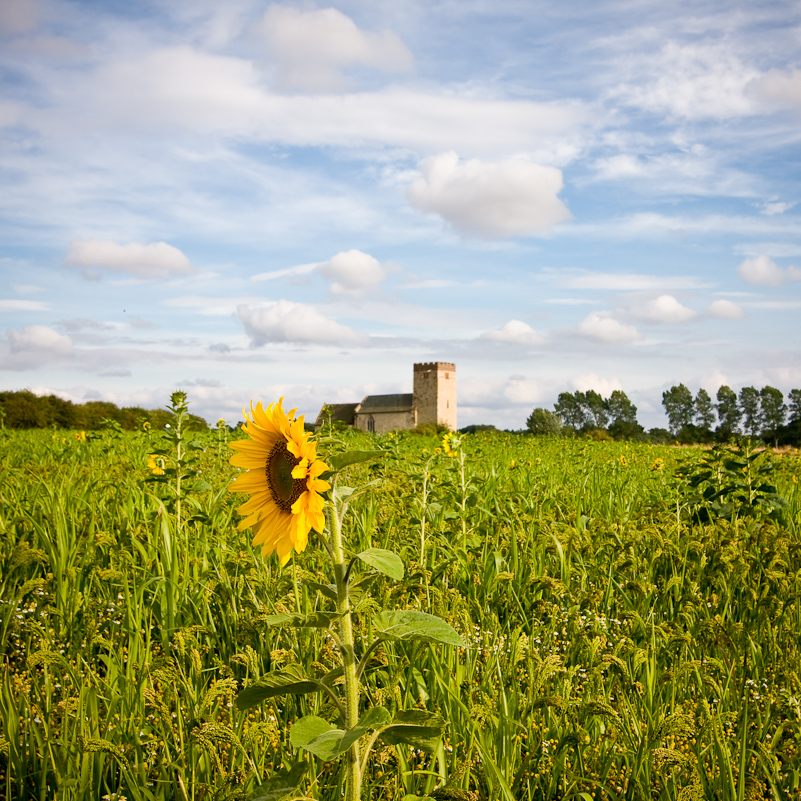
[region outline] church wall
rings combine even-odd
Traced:
[[[373,433],[383,434],[395,430],[406,430],[414,428],[417,423],[417,413],[415,407],[408,411],[387,412],[379,413],[355,413],[354,428],[365,431],[370,431],[369,422],[372,417],[373,423]]]

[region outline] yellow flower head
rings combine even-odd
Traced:
[[[657,457],[654,462],[652,466],[651,470],[656,471],[664,469],[664,462],[661,457]]]
[[[229,491],[246,493],[252,496],[238,510],[246,518],[239,523],[239,530],[251,527],[254,533],[253,545],[261,545],[264,556],[276,552],[282,565],[287,563],[293,550],[301,553],[306,547],[310,530],[324,531],[324,501],[319,493],[330,489],[330,485],[318,477],[330,468],[316,457],[317,443],[309,440],[310,434],[304,431],[304,416],[294,419],[295,410],[284,412],[281,399],[275,404],[270,404],[265,410],[260,402],[254,409],[251,403],[251,416],[244,412],[247,421],[242,427],[251,439],[232,442],[230,446],[238,452],[230,460],[232,465],[247,469],[246,473],[240,474],[229,487]]]
[[[81,431],[79,432],[75,432],[75,439],[79,441],[86,441],[87,437],[86,438],[86,433],[85,431]]]
[[[621,454],[620,459],[621,465],[623,466],[627,466],[627,461],[625,455]]]
[[[142,428],[144,432],[148,432],[150,430],[151,426],[150,422],[145,420],[142,424]]]
[[[149,455],[148,460],[148,467],[153,475],[164,475],[163,464],[163,460],[157,460],[157,457],[154,455]]]

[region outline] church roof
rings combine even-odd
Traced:
[[[354,423],[355,415],[355,411],[359,404],[357,403],[339,403],[337,404],[325,404],[318,415],[315,426],[319,427],[328,422],[329,413],[323,413],[330,408],[331,423],[340,422],[351,427]]]
[[[413,406],[413,393],[405,394],[367,395],[359,406],[357,412],[360,414],[369,414],[397,412],[403,412],[410,411]]]

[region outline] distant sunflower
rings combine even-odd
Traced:
[[[287,413],[282,409],[283,397],[275,404],[270,404],[265,410],[260,402],[255,408],[251,405],[252,418],[245,412],[247,422],[242,428],[252,439],[234,441],[229,445],[239,452],[229,460],[232,465],[248,469],[246,473],[240,474],[230,486],[228,490],[253,495],[238,510],[245,518],[239,525],[239,531],[252,526],[254,534],[253,545],[261,545],[264,556],[276,552],[282,565],[286,565],[293,549],[301,553],[306,547],[310,529],[323,532],[325,521],[323,512],[324,501],[319,493],[330,489],[330,485],[318,477],[329,468],[325,463],[317,459],[316,444],[304,430],[304,416],[293,420],[295,409]]]

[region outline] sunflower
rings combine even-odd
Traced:
[[[293,549],[300,553],[306,548],[309,531],[313,528],[319,532],[324,530],[324,501],[319,493],[330,489],[330,485],[318,477],[329,468],[325,463],[317,459],[316,444],[304,430],[304,416],[293,419],[296,410],[283,411],[282,399],[264,409],[260,403],[254,408],[251,403],[252,418],[245,412],[246,422],[242,427],[251,439],[234,441],[229,445],[239,452],[230,459],[232,465],[247,469],[246,473],[240,474],[229,487],[229,491],[246,493],[252,496],[238,510],[245,518],[239,525],[239,531],[252,526],[254,534],[253,545],[261,545],[265,557],[275,551],[282,565],[286,565]]]

